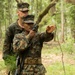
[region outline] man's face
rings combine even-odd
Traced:
[[[32,30],[33,27],[33,23],[27,23],[29,24],[25,23],[24,22],[23,26],[26,31],[28,31]]]
[[[26,17],[28,14],[28,10],[26,11],[22,11],[18,10],[18,13],[17,11],[19,18]]]

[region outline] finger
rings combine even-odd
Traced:
[[[47,30],[50,30],[51,27],[49,26],[47,26]]]

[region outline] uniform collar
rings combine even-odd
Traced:
[[[17,25],[16,29],[23,30],[25,29],[23,28],[21,28],[18,24],[18,19],[16,22],[16,27]]]

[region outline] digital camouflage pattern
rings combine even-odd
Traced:
[[[21,71],[21,75],[45,75],[46,71],[46,70],[43,65],[41,59],[41,53],[43,45],[43,42],[47,42],[53,39],[54,36],[53,33],[46,33],[48,32],[42,33],[36,33],[36,35],[31,39],[28,38],[25,34],[25,32],[21,32],[23,33],[17,34],[15,36],[13,42],[13,48],[14,52],[18,53],[19,57],[20,57],[20,61],[17,67],[18,72],[18,74],[20,70]]]

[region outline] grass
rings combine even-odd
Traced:
[[[75,65],[71,65],[66,63],[65,66],[65,72],[67,73],[64,73],[64,70],[62,64],[59,62],[57,62],[51,65],[47,65],[45,66],[47,70],[47,71],[46,75],[75,75]]]
[[[5,63],[4,65],[4,61],[0,61],[0,71],[6,68]]]
[[[65,60],[64,61],[65,64],[64,65],[65,65],[65,71],[66,73],[64,73],[62,62],[59,61],[59,59],[57,59],[58,61],[52,63],[49,63],[48,61],[44,64],[47,71],[46,75],[75,75],[75,63],[74,62],[75,62],[75,56],[74,56],[74,53],[75,53],[73,44],[68,43],[66,44],[66,43],[65,44],[61,44],[61,46],[64,54],[64,57],[63,57]],[[53,47],[52,49],[51,46],[48,46],[48,45],[44,45],[43,49],[42,49],[42,54],[44,57],[49,57],[49,59],[48,60],[51,60],[53,58],[49,57],[50,55],[55,54],[55,55],[60,57],[59,55],[61,55],[62,56],[62,54],[59,46]],[[53,57],[54,58],[54,57]],[[55,57],[56,58],[56,57]],[[62,60],[62,59],[61,59]],[[53,60],[52,60],[53,61]]]

